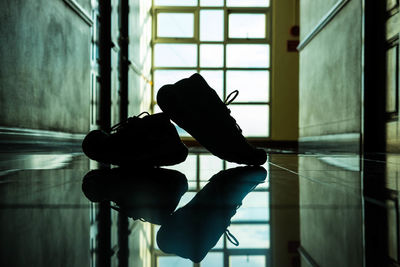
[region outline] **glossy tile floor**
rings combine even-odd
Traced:
[[[399,259],[399,216],[398,201],[400,156],[393,154],[361,156],[352,154],[270,153],[268,161],[262,168],[239,167],[202,152],[192,152],[184,163],[172,167],[156,169],[142,169],[138,168],[89,171],[98,166],[79,153],[0,153],[0,266],[175,266],[256,266],[397,266]]]

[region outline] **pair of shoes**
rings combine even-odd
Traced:
[[[249,144],[242,134],[241,130],[227,107],[237,97],[238,91],[234,91],[227,99],[225,103],[221,101],[217,94],[207,83],[201,75],[195,74],[188,78],[183,79],[174,84],[165,85],[161,87],[157,95],[157,102],[164,113],[150,115],[140,118],[140,116],[130,118],[126,121],[113,127],[110,133],[97,130],[90,132],[85,138],[82,145],[84,153],[90,158],[105,163],[110,163],[116,165],[128,165],[134,163],[161,166],[178,164],[186,159],[188,151],[180,139],[170,119],[193,136],[196,140],[213,154],[224,160],[241,164],[254,165],[261,165],[265,163],[267,156],[264,150],[255,148]]]
[[[228,240],[237,246],[239,242],[227,229],[231,222],[231,218],[235,215],[237,210],[241,205],[244,198],[259,184],[265,181],[267,172],[262,166],[247,166],[234,168],[222,171],[214,175],[204,187],[195,196],[190,202],[170,215],[161,226],[157,234],[156,239],[159,248],[164,252],[170,254],[175,254],[184,258],[187,258],[197,263],[202,261],[207,254],[217,243],[221,236],[225,233]]]
[[[128,118],[127,120],[112,127],[110,132],[106,132],[101,130],[93,130],[85,137],[82,143],[83,152],[91,159],[99,162],[121,166],[131,166],[132,164],[140,166],[165,166],[174,165],[184,161],[188,154],[188,149],[181,141],[176,129],[171,123],[166,114],[160,113],[149,115],[146,111],[137,116]],[[147,113],[147,116],[142,117],[140,116]]]
[[[121,168],[94,170],[88,172],[83,179],[82,186],[82,190],[84,194],[90,201],[95,202],[111,201],[116,204],[111,207],[121,213],[135,220],[139,219],[143,221],[147,221],[151,223],[160,225],[164,223],[170,215],[176,208],[182,196],[188,189],[188,183],[185,175],[175,170],[160,168]]]
[[[260,165],[264,164],[267,158],[265,150],[255,148],[248,143],[244,137],[240,128],[233,117],[230,114],[230,110],[226,107],[238,96],[238,90],[231,93],[223,103],[215,91],[207,83],[202,76],[197,73],[188,78],[183,79],[174,84],[165,85],[159,89],[157,96],[157,102],[163,112],[167,114],[176,124],[185,130],[203,146],[213,154],[224,160],[241,164],[254,165]]]

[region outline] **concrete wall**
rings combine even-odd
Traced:
[[[14,1],[0,1],[1,28],[0,26],[0,59],[0,126],[52,130],[76,133],[86,132],[89,128],[90,31],[90,27],[62,0],[49,1],[39,0],[31,1],[18,0]],[[90,9],[90,0],[79,0],[85,9]]]
[[[361,129],[361,77],[362,19],[362,1],[351,0],[344,7],[300,52],[299,113],[299,138],[337,134],[360,133]],[[336,1],[330,0],[321,0],[317,1],[311,0],[304,0],[300,2],[301,21],[300,25],[301,31],[301,40],[303,41],[316,25],[321,18],[326,15]]]
[[[299,55],[296,51],[292,52],[287,50],[287,40],[298,40],[299,38],[290,34],[290,30],[292,26],[299,25],[298,4],[298,0],[280,0],[276,1],[272,1],[272,23],[273,27],[272,32],[272,50],[271,100],[271,140],[297,141],[298,135],[298,91]]]

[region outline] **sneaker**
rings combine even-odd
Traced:
[[[226,107],[237,97],[238,91],[235,91],[225,99],[225,103],[221,101],[217,94],[207,83],[202,76],[194,73],[191,77],[181,80],[174,84],[165,85],[161,87],[157,95],[157,102],[161,109],[165,113],[179,126],[185,130],[207,149],[215,155],[224,160],[241,164],[254,165],[261,165],[265,163],[267,156],[264,150],[255,148],[247,142],[234,118],[230,114],[230,110]]]
[[[252,167],[251,166],[234,168],[220,172],[212,177],[207,185],[199,192],[195,196],[188,204],[174,212],[161,226],[157,234],[156,238],[158,246],[163,252],[170,254],[175,254],[181,257],[189,259],[196,263],[202,261],[207,254],[217,243],[221,236],[225,233],[228,240],[237,246],[239,242],[227,229],[231,222],[231,218],[235,215],[238,208],[247,194],[253,190],[257,185],[265,180],[267,172],[263,167]]]
[[[156,224],[162,224],[176,208],[182,196],[188,189],[188,184],[185,175],[177,171],[160,168],[149,168],[137,170],[118,168],[113,169],[93,170],[86,174],[83,179],[82,190],[86,197],[93,202],[111,201],[115,203],[112,208],[135,220],[139,219],[143,221],[147,221]]]
[[[112,127],[110,132],[99,130],[90,131],[84,139],[82,145],[83,152],[91,159],[103,163],[117,165],[121,166],[134,164],[138,165],[161,166],[174,165],[184,161],[188,154],[188,149],[181,141],[175,127],[171,124],[170,120],[165,114],[161,113],[150,115],[146,112],[147,116],[140,117],[143,113],[137,116],[128,118],[127,120]]]

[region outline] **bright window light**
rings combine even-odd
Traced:
[[[169,13],[165,12],[163,13],[158,13],[157,18],[157,37],[171,37],[190,38],[194,37],[194,13]]]
[[[211,88],[215,90],[222,101],[224,99],[223,94],[224,75],[222,70],[204,70],[200,71],[200,73],[207,82]]]
[[[269,59],[269,45],[261,44],[227,44],[227,67],[243,67],[247,68],[262,67],[269,67],[270,64]]]
[[[239,90],[239,94],[235,101],[236,102],[269,102],[269,71],[265,70],[250,71],[234,70],[229,70],[226,72],[227,78],[226,80],[227,84],[227,94],[228,94],[235,90]]]
[[[197,0],[154,0],[154,5],[159,6],[196,6],[197,4]]]
[[[266,30],[265,26],[266,22],[266,14],[229,14],[229,38],[266,38]]]
[[[154,28],[152,71],[153,77],[153,101],[152,112],[161,111],[156,102],[156,98],[159,88],[166,84],[172,84],[197,72],[203,76],[211,88],[215,90],[220,99],[224,101],[227,95],[235,90],[239,90],[239,95],[229,107],[231,113],[242,129],[244,137],[259,137],[266,138],[270,136],[269,127],[271,101],[270,96],[270,31],[267,31],[268,21],[270,17],[269,0],[245,0],[154,0],[155,5],[154,10],[153,22],[157,24]],[[176,126],[179,135],[183,137],[191,137],[186,131]]]
[[[240,246],[238,247],[234,245],[229,242],[228,244],[228,248],[232,248],[234,249],[238,248],[242,249],[247,248],[270,248],[270,232],[269,234],[270,228],[269,224],[252,225],[247,225],[241,224],[239,225],[235,224],[231,224],[228,229],[237,239],[240,243]]]
[[[233,222],[238,221],[242,221],[250,219],[253,221],[269,221],[269,213],[268,192],[250,192],[244,199],[240,209],[238,209],[236,214],[232,217],[231,221]]]
[[[268,135],[269,131],[269,105],[249,105],[251,104],[243,105],[232,105],[232,104],[228,107],[231,111],[233,116],[242,130],[244,136],[253,137],[260,136],[264,136]]]
[[[181,67],[179,66],[188,67],[195,67],[197,64],[197,46],[194,44],[156,44],[154,47],[154,62],[155,66],[160,67]]]
[[[155,70],[154,73],[154,89],[155,95],[157,94],[159,89],[164,85],[169,84],[173,84],[178,81],[182,79],[187,78],[197,72],[194,70]]]
[[[201,10],[200,13],[200,40],[203,41],[223,41],[224,37],[224,18],[223,20],[224,15],[223,10]]]
[[[224,5],[224,1],[222,0],[200,0],[200,5],[203,6],[215,6],[222,7]]]
[[[200,155],[200,181],[207,181],[214,175],[220,171],[223,170],[223,161],[220,159],[212,155]]]
[[[266,7],[270,6],[270,0],[245,0],[247,1],[239,0],[227,0],[227,6],[230,7]]]
[[[224,56],[223,49],[223,45],[221,44],[203,44],[201,45],[200,46],[200,67],[223,67],[223,60]]]

